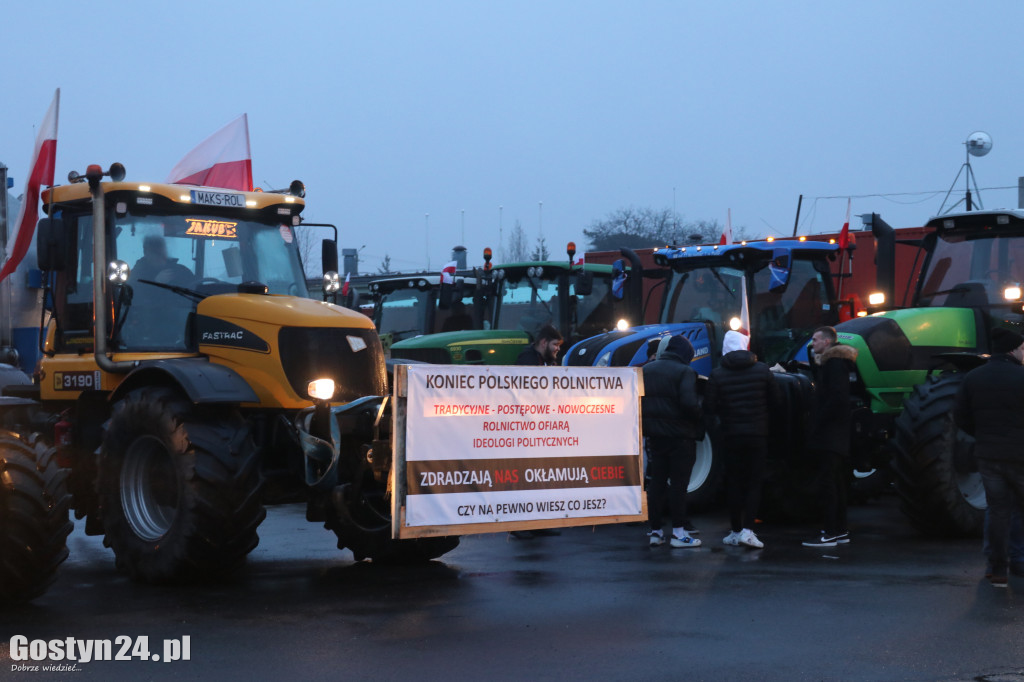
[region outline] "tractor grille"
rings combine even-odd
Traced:
[[[332,378],[336,385],[335,401],[347,402],[368,395],[385,395],[387,391],[387,379],[384,367],[383,354],[378,337],[373,330],[351,329],[335,329],[286,327],[281,329],[278,340],[282,366],[290,385],[298,396],[306,398],[309,381],[320,378]],[[359,348],[359,340],[366,346],[359,350],[353,350],[353,345]]]
[[[391,352],[392,359],[405,359],[434,364],[451,364],[451,358],[447,349],[443,348],[404,348],[400,349],[392,347]]]

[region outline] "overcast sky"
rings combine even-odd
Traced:
[[[804,196],[799,233],[838,231],[851,195],[853,213],[878,212],[895,227],[918,225],[936,213],[965,160],[964,140],[977,129],[992,135],[993,151],[972,163],[985,208],[1017,206],[1017,177],[1024,174],[1021,53],[1015,34],[1024,24],[1024,2],[911,1],[810,2],[558,1],[283,2],[4,2],[0,23],[5,66],[1,73],[0,154],[21,193],[36,131],[57,87],[62,88],[56,180],[91,163],[124,162],[129,180],[161,181],[186,152],[237,115],[248,113],[255,182],[266,188],[286,187],[295,177],[307,183],[306,221],[337,223],[342,247],[362,249],[362,270],[373,272],[387,253],[394,269],[440,268],[455,244],[465,242],[473,265],[520,221],[532,245],[542,230],[551,254],[560,254],[569,239],[585,245],[582,229],[620,207],[674,208],[688,220],[727,219],[756,235],[792,235],[799,195]],[[962,175],[953,202],[963,196]]]

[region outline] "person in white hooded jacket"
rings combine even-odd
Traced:
[[[730,516],[731,531],[722,541],[728,545],[743,545],[758,549],[763,548],[763,543],[753,531],[766,467],[768,439],[770,432],[770,406],[781,399],[779,388],[767,364],[759,361],[754,353],[748,350],[749,338],[739,331],[728,331],[723,340],[722,358],[719,366],[711,372],[706,389],[704,407],[710,418],[712,431],[717,434],[717,443],[722,449],[725,464],[727,499]]]

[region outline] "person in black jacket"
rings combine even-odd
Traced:
[[[989,539],[991,547],[992,585],[1004,588],[1007,584],[1009,532],[1011,515],[1014,508],[1024,515],[1024,452],[1021,448],[1024,432],[1021,416],[1024,412],[1024,336],[1013,330],[1000,327],[992,330],[990,337],[992,355],[987,363],[970,371],[958,391],[954,415],[955,422],[961,429],[975,438],[974,453],[985,490],[989,509]]]
[[[768,439],[770,432],[770,406],[782,399],[770,368],[748,350],[749,338],[739,331],[728,331],[724,338],[720,366],[711,372],[705,394],[704,409],[712,418],[718,438],[715,445],[721,445],[725,464],[727,501],[730,515],[731,532],[722,541],[729,545],[743,545],[759,549],[765,546],[752,530],[757,514],[766,466]]]
[[[855,362],[858,354],[855,348],[839,344],[836,330],[831,327],[821,327],[812,334],[811,349],[813,353],[812,371],[814,379],[814,411],[808,448],[819,464],[819,493],[823,516],[823,532],[802,544],[809,547],[829,547],[849,543],[850,539],[847,523],[847,487],[850,470],[849,451],[852,411],[850,400],[850,386],[856,376]]]
[[[560,332],[549,324],[541,327],[537,332],[535,341],[518,355],[515,364],[527,366],[548,366],[557,364],[557,356],[560,350],[563,338]]]
[[[647,494],[651,547],[664,544],[661,513],[667,493],[673,529],[670,545],[675,548],[692,548],[701,546],[700,540],[691,536],[684,527],[686,520],[686,493],[696,456],[696,440],[703,438],[703,419],[697,391],[697,374],[689,365],[694,355],[694,348],[684,336],[674,336],[669,341],[666,348],[657,359],[643,366],[644,396],[642,400],[642,417],[644,433],[648,440],[648,470],[650,477]]]

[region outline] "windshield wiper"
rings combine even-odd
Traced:
[[[189,298],[197,302],[205,299],[208,295],[187,288],[145,279],[139,279],[139,283],[144,283],[169,290],[184,297]]]
[[[722,285],[729,294],[734,298],[736,297],[736,294],[730,289],[728,285],[718,272],[716,268],[709,268],[714,276]]]

